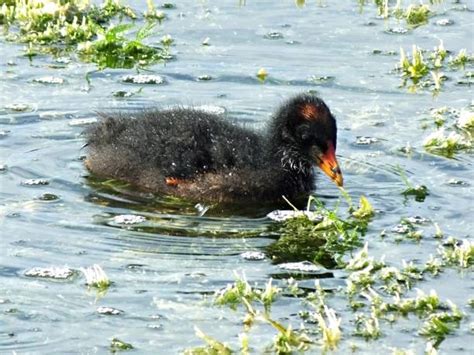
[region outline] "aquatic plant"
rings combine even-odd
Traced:
[[[378,339],[381,335],[379,321],[376,315],[372,311],[369,316],[367,316],[361,313],[356,314],[355,319],[355,335],[363,337],[367,340],[372,339]]]
[[[449,65],[453,67],[459,67],[463,69],[465,69],[466,65],[469,64],[473,64],[474,62],[474,56],[472,53],[470,54],[467,53],[466,49],[461,49],[458,54],[454,57],[451,57],[449,61]]]
[[[464,130],[470,133],[474,133],[474,112],[466,110],[462,110],[460,113],[458,120],[456,122],[456,126],[463,130]]]
[[[408,87],[408,91],[413,93],[420,89],[432,87],[435,95],[439,94],[442,88],[443,83],[447,78],[442,70],[452,72],[458,69],[464,70],[467,65],[474,63],[474,56],[467,53],[465,49],[461,49],[456,57],[450,57],[449,62],[446,61],[449,51],[445,49],[443,42],[440,40],[440,44],[431,51],[422,50],[414,44],[412,48],[411,60],[402,47],[400,50],[400,59],[398,64],[396,70],[401,73],[402,81],[402,87]]]
[[[108,288],[111,284],[111,282],[103,269],[97,263],[92,266],[87,268],[80,268],[80,270],[86,278],[86,283],[88,286],[97,288],[100,290],[104,290]]]
[[[215,304],[222,306],[226,305],[236,311],[238,306],[242,306],[245,311],[245,315],[243,320],[244,330],[244,336],[240,336],[243,349],[248,349],[248,339],[247,334],[253,327],[256,321],[271,325],[277,332],[271,347],[276,353],[288,353],[294,351],[302,351],[308,349],[310,343],[312,342],[305,333],[294,331],[291,326],[286,327],[280,323],[271,318],[270,312],[272,303],[276,302],[276,296],[282,291],[272,285],[271,278],[267,283],[263,291],[257,287],[253,287],[246,281],[245,276],[240,277],[236,273],[236,280],[234,284],[228,286],[224,289],[216,292],[215,297]],[[226,345],[210,337],[199,331],[198,336],[204,340],[207,344],[207,348],[201,348],[187,349],[185,354],[198,354],[217,353],[224,353],[229,354],[234,352]],[[257,308],[259,303],[263,306],[263,312]]]
[[[321,313],[317,313],[316,315],[322,336],[321,343],[324,350],[332,350],[336,348],[338,344],[341,339],[342,334],[340,328],[341,319],[336,316],[336,312],[324,305],[324,312],[325,318]]]
[[[98,36],[96,40],[92,42],[87,42],[79,44],[77,48],[81,59],[86,62],[92,62],[97,64],[99,69],[110,68],[132,68],[137,65],[140,66],[145,66],[164,59],[167,53],[164,49],[145,45],[142,41],[152,34],[155,27],[155,23],[148,23],[138,30],[134,39],[130,40],[125,37],[125,33],[135,27],[131,24],[125,24],[113,25],[106,29],[98,28]]]
[[[275,263],[288,262],[294,262],[308,260],[328,267],[343,266],[342,257],[347,251],[352,250],[361,244],[361,239],[367,228],[368,220],[373,214],[373,210],[367,199],[361,197],[361,206],[349,219],[345,220],[339,217],[336,212],[325,208],[320,202],[313,198],[308,203],[314,202],[316,206],[314,214],[321,217],[317,221],[312,220],[305,214],[284,221],[278,230],[280,237],[276,242],[268,246],[266,251]]]
[[[256,75],[257,79],[263,83],[266,79],[268,77],[268,73],[266,69],[264,68],[260,68],[257,73]]]
[[[419,332],[419,334],[424,336],[433,341],[433,346],[438,347],[441,342],[458,327],[463,315],[457,307],[452,302],[448,302],[450,312],[442,312],[430,314],[427,319],[423,324]]]
[[[458,151],[472,148],[472,143],[469,141],[462,135],[455,132],[450,132],[447,136],[445,133],[445,129],[441,128],[427,136],[424,140],[423,144],[426,150],[430,152],[437,153],[448,157],[452,157]]]
[[[154,5],[152,0],[147,0],[147,9],[144,14],[144,17],[148,19],[152,19],[157,20],[161,25],[161,23],[166,17],[165,13],[162,11],[156,10],[155,5]]]
[[[442,2],[443,1],[430,1],[430,4],[425,4],[422,2],[419,4],[411,4],[404,8],[400,0],[392,2],[387,0],[358,0],[360,10],[362,11],[367,4],[373,3],[376,8],[378,16],[382,17],[385,19],[394,18],[398,20],[405,20],[405,21],[409,27],[414,28],[427,24],[430,17],[434,16],[434,12],[430,6],[431,5]]]
[[[474,114],[469,108],[460,110],[449,107],[445,106],[431,110],[430,115],[437,129],[424,139],[423,144],[426,150],[431,153],[441,155],[447,157],[452,157],[457,153],[464,151],[468,151],[473,148],[474,140]]]
[[[413,4],[408,6],[408,8],[403,13],[403,17],[406,21],[407,24],[413,27],[417,27],[424,24],[428,23],[429,17],[433,14],[430,8],[427,4],[423,4],[413,5]]]
[[[4,3],[0,10],[0,18],[7,33],[8,40],[17,42],[28,43],[27,55],[31,58],[38,52],[50,53],[55,54],[76,49],[80,52],[79,58],[87,62],[96,62],[101,70],[106,67],[117,68],[130,68],[137,65],[142,66],[149,65],[165,58],[163,49],[145,44],[143,40],[152,33],[153,25],[147,24],[138,30],[136,37],[132,39],[125,38],[124,33],[134,27],[132,23],[122,24],[122,18],[133,20],[138,17],[129,6],[122,5],[119,0],[105,0],[99,5],[92,4],[87,0],[73,0],[65,2],[50,0],[35,1],[15,0],[8,5]],[[119,18],[119,24],[111,25],[111,20]]]
[[[439,274],[442,270],[443,266],[445,266],[444,262],[438,258],[437,258],[432,255],[431,254],[429,259],[425,264],[424,271],[428,272],[435,276]]]
[[[467,268],[474,265],[474,242],[473,242],[466,239],[459,243],[455,242],[454,244],[445,246],[441,246],[438,251],[444,261],[449,265],[456,265],[462,268]]]
[[[413,84],[409,88],[410,92],[415,92],[417,87],[422,79],[429,73],[429,68],[423,57],[421,50],[415,45],[413,45],[412,50],[412,57],[410,61],[403,48],[400,48],[400,62],[399,67],[402,72],[403,86],[406,86],[407,81],[410,80]]]
[[[120,351],[130,350],[134,349],[133,345],[120,340],[121,339],[113,338],[111,341],[110,347],[110,351],[113,353]]]
[[[388,310],[395,311],[405,316],[410,313],[414,313],[420,316],[426,315],[430,314],[439,309],[443,306],[444,307],[441,303],[436,291],[431,290],[429,294],[425,294],[422,290],[417,290],[417,296],[414,298],[408,298],[402,299],[398,293],[394,297],[394,302],[388,306]]]
[[[196,336],[203,340],[207,345],[204,347],[199,347],[190,349],[186,349],[184,352],[185,355],[197,355],[216,354],[229,355],[234,352],[224,343],[220,342],[217,340],[201,331],[199,328],[196,327],[194,328]]]
[[[411,183],[406,175],[404,170],[400,167],[398,167],[398,171],[402,180],[406,186],[406,189],[402,191],[402,195],[407,196],[414,196],[415,200],[418,202],[423,202],[428,195],[429,195],[429,191],[427,187],[424,185],[414,185]],[[409,228],[408,224],[407,227]]]

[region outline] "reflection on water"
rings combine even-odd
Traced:
[[[384,23],[370,13],[359,14],[349,3],[328,3],[326,7],[307,6],[303,12],[290,3],[256,2],[241,8],[235,4],[211,4],[187,1],[170,11],[164,30],[175,37],[176,61],[150,68],[153,73],[164,77],[168,84],[143,86],[121,82],[122,76],[136,73],[128,70],[92,71],[95,67],[71,61],[62,68],[51,68],[51,57],[36,56],[31,64],[22,54],[22,46],[0,40],[0,219],[2,223],[0,238],[0,352],[37,353],[106,352],[113,336],[133,344],[139,351],[176,353],[201,342],[194,335],[194,325],[234,344],[241,327],[238,315],[208,305],[202,298],[234,280],[234,270],[245,273],[250,282],[265,282],[271,275],[277,284],[290,275],[301,280],[301,286],[311,290],[317,277],[328,291],[345,285],[346,274],[336,270],[305,274],[280,269],[268,260],[247,260],[240,255],[248,251],[261,251],[276,238],[272,231],[274,223],[264,216],[270,211],[289,206],[238,206],[204,205],[150,194],[120,183],[93,179],[84,168],[81,131],[94,121],[96,111],[112,110],[129,111],[146,107],[180,105],[210,105],[226,108],[226,114],[250,128],[261,129],[279,104],[289,96],[305,90],[320,93],[339,121],[338,152],[347,190],[355,202],[365,194],[378,212],[366,236],[371,252],[396,264],[406,260],[425,260],[437,250],[429,228],[421,245],[406,240],[396,245],[393,234],[381,239],[381,230],[390,231],[403,217],[420,216],[438,223],[446,234],[464,238],[472,238],[472,154],[462,154],[451,160],[424,153],[422,146],[424,133],[419,122],[431,107],[447,105],[461,108],[470,104],[472,88],[451,86],[434,101],[429,93],[411,95],[398,88],[400,79],[390,73],[397,57],[369,55],[375,49],[390,51],[416,43],[430,49],[443,38],[446,47],[472,46],[469,13],[446,11],[455,25],[447,27],[423,26],[405,35],[386,35]],[[104,297],[87,288],[81,275],[59,282],[26,276],[24,272],[34,267],[67,266],[74,270],[98,263],[114,283]],[[462,280],[458,274],[449,272],[419,285],[424,288],[436,287],[440,296],[461,304],[468,298],[471,275]],[[382,342],[389,347],[413,343],[410,333],[418,325],[406,322],[387,330]],[[401,195],[406,188],[399,170],[404,170],[411,183],[427,185],[431,193],[422,204]],[[316,193],[330,208],[339,203],[339,190],[321,174]],[[460,332],[443,343],[445,353],[461,352],[459,344],[469,345],[468,332]],[[275,316],[296,315],[299,305],[285,297],[275,305]],[[62,85],[32,84],[32,79],[48,75],[65,79]],[[251,339],[255,347],[270,343],[272,335],[262,332]],[[263,66],[270,73],[264,85],[253,75]],[[347,322],[350,312],[336,299],[333,306]],[[96,311],[101,306],[123,310],[120,315],[105,315]],[[380,348],[380,342],[358,344],[366,353]],[[265,39],[265,33],[282,32],[282,39]],[[409,143],[413,150],[408,154],[400,150]],[[418,339],[414,347],[423,351],[424,343]],[[360,144],[357,137],[377,138],[363,141],[371,144]],[[292,324],[300,324],[297,316],[290,316]],[[209,36],[211,46],[200,45]],[[84,77],[90,71],[90,89]],[[212,80],[195,80],[208,74]],[[375,26],[363,25],[370,20]]]

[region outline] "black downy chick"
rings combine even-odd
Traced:
[[[157,193],[177,196],[197,201],[218,202],[267,202],[281,200],[283,195],[291,199],[311,192],[315,187],[314,165],[318,166],[339,186],[343,185],[342,175],[335,156],[337,135],[336,122],[329,109],[321,99],[308,94],[301,94],[289,100],[276,112],[265,133],[249,130],[216,115],[193,109],[177,108],[166,110],[148,110],[131,114],[102,114],[102,120],[86,131],[88,151],[86,166],[95,176],[126,181],[140,188]]]

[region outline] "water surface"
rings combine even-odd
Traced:
[[[438,223],[446,234],[462,238],[473,238],[473,155],[465,152],[451,159],[424,153],[422,139],[431,132],[422,130],[421,123],[429,114],[430,108],[447,105],[459,109],[472,104],[473,88],[447,81],[445,90],[435,99],[428,91],[410,95],[392,72],[399,55],[372,55],[374,49],[397,52],[414,44],[431,49],[442,39],[447,49],[473,51],[472,2],[466,2],[468,11],[455,11],[449,1],[439,7],[440,16],[454,20],[454,26],[440,27],[434,22],[403,35],[387,34],[386,29],[405,25],[381,20],[369,6],[361,15],[356,2],[327,2],[323,8],[312,3],[300,10],[292,2],[250,1],[242,8],[236,2],[179,1],[176,9],[166,10],[168,17],[154,40],[169,32],[173,37],[176,60],[148,68],[166,79],[166,84],[145,86],[121,83],[122,76],[135,70],[106,70],[94,73],[96,67],[78,62],[75,58],[63,68],[53,68],[54,59],[45,55],[30,60],[23,55],[23,46],[0,40],[0,149],[0,217],[2,221],[0,243],[0,353],[31,353],[106,352],[112,336],[131,343],[141,352],[174,353],[202,343],[194,334],[194,325],[211,335],[236,345],[241,327],[239,314],[211,306],[205,297],[234,280],[234,270],[245,273],[250,282],[263,282],[282,271],[268,261],[248,261],[239,256],[244,251],[261,250],[276,238],[266,229],[272,222],[263,217],[271,206],[223,211],[211,208],[203,217],[193,205],[139,193],[120,186],[106,187],[89,178],[82,161],[84,156],[81,119],[95,117],[95,111],[125,110],[174,105],[212,105],[226,108],[227,115],[250,127],[261,129],[279,104],[293,94],[311,90],[318,93],[327,103],[339,121],[338,153],[348,191],[355,200],[364,194],[379,212],[365,237],[372,253],[399,267],[402,259],[424,262],[437,251],[432,225],[428,226],[421,244],[410,241],[395,243],[393,234],[384,239],[378,236],[383,229],[391,230],[404,217],[419,215]],[[23,274],[32,267],[67,266],[76,270],[96,263],[101,265],[114,283],[103,298],[88,290],[80,274],[64,282],[27,277]],[[425,291],[435,288],[442,299],[449,298],[469,314],[465,301],[473,294],[473,274],[451,270],[416,285]],[[353,338],[362,353],[398,346],[423,351],[425,339],[415,336],[421,321],[411,319],[386,328],[382,338],[373,343]],[[472,345],[467,321],[440,346],[445,354],[463,353]],[[427,185],[431,193],[422,204],[400,194],[406,188],[397,169],[401,166],[413,183]],[[285,297],[274,306],[274,315],[297,325],[298,303]],[[331,207],[340,193],[323,175],[319,177],[317,194]],[[260,352],[271,341],[273,332],[253,331],[250,345]],[[114,215],[137,214],[148,218],[140,227],[114,223]],[[350,338],[350,312],[340,300],[331,304],[343,319]],[[32,83],[33,78],[51,75],[66,80],[61,86]],[[325,288],[344,286],[344,274],[321,280]],[[95,310],[100,306],[110,306],[124,311],[120,316],[99,315]],[[367,146],[355,144],[358,136],[378,137],[378,142]],[[254,76],[262,66],[270,73],[266,83],[260,83]],[[114,98],[114,91],[136,91],[142,92],[127,98]],[[30,107],[24,112],[14,112],[6,106],[23,103]],[[30,179],[46,179],[47,185],[24,185]],[[409,155],[399,152],[408,142],[415,150]],[[333,78],[314,83],[308,80],[311,76]],[[450,178],[465,181],[466,185],[449,185]],[[264,36],[279,31],[281,39],[269,39]],[[349,350],[350,341],[343,341],[341,353]],[[58,199],[45,201],[44,194],[54,194]],[[147,6],[138,0],[133,5],[142,10]],[[200,75],[210,75],[212,80],[198,81]],[[210,47],[200,45],[209,36]],[[85,78],[90,71],[90,89]]]

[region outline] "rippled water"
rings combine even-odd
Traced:
[[[94,118],[97,111],[119,109],[124,110],[177,104],[225,106],[228,114],[249,127],[261,128],[281,102],[294,93],[311,90],[318,92],[336,115],[340,131],[338,150],[348,192],[355,200],[364,193],[379,212],[366,236],[371,252],[399,265],[401,259],[425,261],[437,251],[431,225],[420,245],[410,241],[394,242],[394,236],[378,237],[383,228],[389,230],[404,217],[419,215],[438,223],[446,234],[472,239],[473,219],[473,154],[463,153],[450,160],[424,153],[422,139],[429,134],[420,127],[430,108],[447,105],[460,109],[472,103],[473,89],[447,81],[445,90],[435,99],[428,91],[410,95],[391,72],[399,56],[373,55],[372,50],[397,51],[415,44],[431,50],[442,38],[447,49],[473,51],[472,1],[462,2],[468,9],[462,12],[451,8],[463,6],[447,2],[439,7],[440,14],[427,25],[399,36],[385,31],[401,24],[379,20],[371,8],[360,14],[356,2],[326,2],[323,8],[312,3],[300,10],[292,2],[250,1],[242,8],[235,2],[181,1],[168,17],[157,37],[170,32],[177,43],[172,49],[177,60],[149,68],[166,79],[166,84],[145,86],[121,83],[121,78],[134,70],[108,70],[94,73],[94,66],[73,61],[58,69],[50,56],[36,56],[31,63],[23,54],[23,46],[0,40],[0,166],[0,217],[2,222],[0,244],[0,353],[106,352],[113,336],[129,342],[142,352],[173,353],[201,344],[192,327],[196,326],[212,335],[235,344],[241,328],[239,314],[210,306],[204,297],[234,280],[234,270],[243,271],[251,282],[264,282],[271,276],[282,278],[282,271],[268,261],[247,261],[240,256],[241,252],[260,250],[275,239],[267,228],[273,223],[264,216],[273,206],[224,209],[213,206],[202,217],[194,205],[140,193],[118,185],[105,185],[88,178],[83,163],[83,119]],[[54,281],[24,276],[31,267],[66,266],[76,270],[96,263],[101,265],[114,283],[104,297],[88,290],[79,274],[67,281]],[[462,274],[452,269],[439,276],[416,285],[426,291],[435,288],[443,299],[447,297],[463,307],[473,292],[473,273]],[[364,353],[393,346],[412,347],[421,353],[425,340],[411,336],[419,328],[419,321],[409,320],[387,330],[382,341],[369,343],[353,338]],[[462,353],[472,345],[466,324],[440,346],[445,353]],[[400,194],[405,188],[398,167],[404,169],[412,183],[427,185],[431,193],[422,204]],[[338,190],[322,175],[318,183],[318,195],[331,206],[337,201]],[[298,304],[284,297],[273,309],[277,317],[296,313]],[[261,350],[272,338],[271,332],[260,331],[251,336],[251,346]],[[116,223],[115,215],[143,215],[147,221],[136,225]],[[344,273],[337,273],[321,282],[326,289],[344,285]],[[64,78],[62,86],[33,83],[32,79],[47,76]],[[124,311],[118,316],[97,314],[98,306],[110,306]],[[270,78],[263,85],[254,76],[261,66],[268,70]],[[378,142],[368,145],[355,144],[358,136],[376,137]],[[445,27],[434,25],[438,18],[451,18],[455,25]],[[10,104],[26,104],[29,108],[22,113],[6,108]],[[115,91],[138,92],[130,98],[114,98]],[[334,77],[317,83],[308,80],[312,75]],[[409,143],[415,150],[408,156],[398,150]],[[29,179],[45,179],[46,185],[27,185]],[[338,311],[344,320],[350,317],[342,304]],[[282,38],[268,39],[265,34],[279,32]],[[454,178],[466,182],[465,186],[447,183]],[[197,77],[210,74],[212,80],[198,81]],[[145,10],[145,3],[133,2],[136,7]],[[210,47],[200,45],[209,36]],[[90,71],[91,88],[85,78]]]

